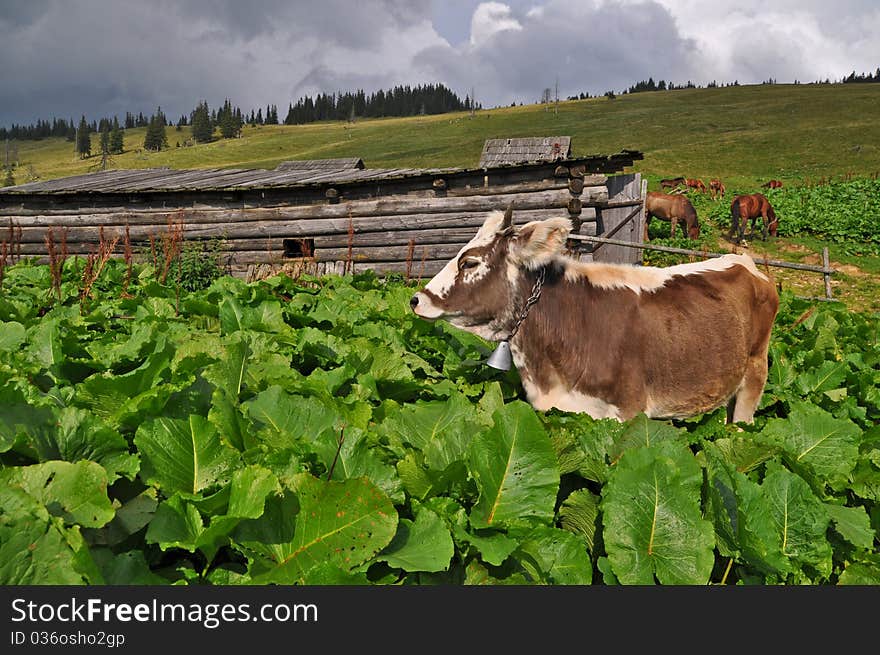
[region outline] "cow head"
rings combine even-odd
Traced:
[[[571,225],[569,220],[564,218],[530,222],[516,229],[512,224],[512,212],[509,208],[505,213],[498,211],[490,214],[475,236],[423,289],[412,297],[410,304],[416,315],[427,320],[445,319],[455,326],[490,340],[499,340],[507,338],[533,284],[527,280],[527,275],[553,263],[561,254]]]

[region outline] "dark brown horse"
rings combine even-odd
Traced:
[[[673,189],[679,186],[686,186],[686,182],[684,177],[678,177],[674,178],[660,179],[660,185],[661,189]]]
[[[782,188],[783,186],[783,181],[773,179],[762,185],[763,188],[771,188],[769,189]]]
[[[699,238],[700,230],[696,211],[690,200],[686,196],[678,194],[666,194],[658,192],[647,192],[645,207],[645,241],[648,241],[648,226],[652,217],[656,217],[671,222],[671,237],[675,237],[678,221],[682,221],[682,227],[686,237],[695,240]]]
[[[756,193],[748,195],[737,195],[731,203],[731,215],[732,219],[729,237],[733,238],[736,234],[735,242],[739,243],[743,240],[747,221],[751,219],[751,231],[754,236],[756,219],[763,218],[762,240],[766,240],[768,233],[773,237],[777,236],[778,219],[772,206],[763,194]]]

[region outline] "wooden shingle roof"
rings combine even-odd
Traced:
[[[337,158],[302,160],[289,160],[279,163],[275,170],[314,170],[316,169],[327,170],[365,169],[365,165],[363,159],[356,157],[350,158]]]
[[[571,136],[556,136],[554,137],[544,137],[489,139],[485,141],[479,164],[480,168],[505,165],[513,165],[525,163],[546,162],[569,159],[571,151]]]
[[[223,192],[237,190],[254,190],[314,187],[388,181],[463,174],[473,170],[484,171],[488,168],[509,168],[513,166],[539,166],[546,160],[482,165],[477,169],[457,168],[362,168],[360,158],[329,160],[309,160],[302,164],[295,162],[272,169],[239,169],[229,168],[183,169],[158,168],[110,170],[0,188],[0,199],[13,197],[58,195],[136,193],[143,192]],[[580,166],[586,171],[609,174],[621,171],[643,157],[642,152],[627,150],[611,155],[591,155],[575,158],[567,157],[568,144],[565,140],[561,155],[548,161],[564,161],[565,165]],[[332,166],[315,163],[320,161],[338,162]]]

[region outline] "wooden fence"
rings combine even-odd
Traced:
[[[651,250],[691,256],[696,256],[708,259],[720,257],[728,253],[715,253],[665,246],[631,242],[622,240],[584,235],[571,234],[569,238],[576,241],[598,244],[606,244],[630,249]],[[825,297],[811,298],[812,299],[832,301],[831,275],[836,271],[831,268],[828,248],[824,247],[822,251],[823,266],[817,266],[764,258],[755,259],[756,263],[763,265],[798,270],[821,273],[824,279]]]

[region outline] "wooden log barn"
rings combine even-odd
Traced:
[[[228,272],[254,280],[307,263],[314,274],[355,272],[366,269],[421,278],[431,277],[471,239],[489,211],[514,206],[515,223],[561,216],[570,217],[575,233],[607,236],[641,243],[643,231],[644,186],[638,173],[620,174],[643,155],[638,151],[571,157],[569,137],[487,140],[479,165],[474,168],[367,168],[359,158],[283,162],[274,169],[220,169],[176,170],[167,168],[112,170],[0,188],[0,240],[16,240],[20,256],[47,258],[47,230],[57,243],[63,238],[69,255],[86,255],[97,250],[101,233],[106,241],[119,237],[115,254],[122,256],[124,234],[127,228],[131,245],[142,252],[171,228],[182,229],[184,241],[217,239]],[[642,257],[638,248],[581,246],[580,259],[636,263]]]

